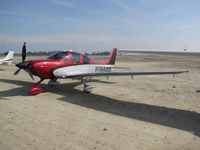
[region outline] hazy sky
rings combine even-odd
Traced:
[[[111,50],[112,47],[131,49],[131,48],[148,49],[182,49],[186,47],[189,49],[200,49],[200,0],[33,0],[0,0],[0,52],[11,50],[13,50],[20,53],[23,42],[27,41],[27,47],[29,51],[50,50],[64,50],[73,49],[82,52],[89,52],[99,50]]]

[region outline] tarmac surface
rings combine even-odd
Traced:
[[[114,71],[166,71],[189,70],[189,73],[177,74],[174,79],[172,75],[138,76],[134,76],[133,81],[130,76],[124,77],[110,77],[107,81],[106,77],[102,77],[94,78],[90,84],[96,87],[90,94],[82,92],[83,85],[78,80],[64,79],[58,80],[62,83],[56,87],[48,87],[47,80],[38,86],[45,88],[44,92],[34,96],[29,95],[28,91],[34,82],[38,82],[39,78],[35,77],[35,81],[33,81],[25,71],[21,70],[17,77],[12,74],[18,69],[13,65],[8,66],[0,65],[0,149],[5,150],[80,150],[161,150],[199,150],[200,146],[200,56],[196,55],[171,55],[167,54],[163,55],[159,55],[123,56],[117,56],[116,67],[127,67],[131,69],[118,69]],[[106,57],[92,57],[98,60],[106,60]],[[39,59],[44,57],[27,57],[27,60],[32,59]],[[21,61],[19,57],[15,57],[15,61]]]

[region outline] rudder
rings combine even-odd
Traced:
[[[115,63],[117,52],[117,48],[113,48],[113,49],[108,60],[107,59],[106,64],[114,65]]]

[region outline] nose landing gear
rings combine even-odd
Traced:
[[[45,89],[38,87],[36,87],[37,85],[41,83],[44,79],[41,79],[40,81],[35,84],[29,89],[29,93],[33,95],[35,95],[40,93]]]

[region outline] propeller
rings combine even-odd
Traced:
[[[19,70],[24,69],[30,76],[33,80],[34,80],[33,76],[31,72],[30,67],[31,65],[30,64],[28,65],[26,61],[25,63],[26,55],[26,43],[24,42],[22,49],[22,62],[21,62],[17,64],[16,63],[16,67],[20,68],[16,70],[14,74],[15,75],[16,75],[21,71]]]

